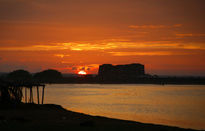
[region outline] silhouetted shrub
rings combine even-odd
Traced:
[[[32,77],[32,76],[28,71],[24,70],[16,70],[12,72],[10,72],[7,76],[7,77],[9,80],[21,82],[30,81]]]
[[[21,102],[23,94],[22,93],[22,87],[20,87],[10,86],[10,83],[6,82],[2,80],[0,80],[0,108],[2,108],[2,106],[14,104],[17,104]]]
[[[37,73],[34,75],[34,79],[40,82],[57,82],[62,79],[62,75],[61,72],[57,71],[58,70],[49,69],[47,70],[45,70],[41,72]]]

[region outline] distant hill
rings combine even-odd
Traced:
[[[3,75],[9,74],[5,72],[0,72],[0,76]]]
[[[59,82],[62,78],[62,76],[61,72],[58,71],[53,69],[47,69],[49,70],[45,70],[41,72],[35,73],[33,77],[34,79],[40,82]]]
[[[77,74],[65,73],[63,73],[62,76],[65,77],[77,77],[79,75]]]
[[[67,73],[63,73],[62,76],[65,77],[79,77],[79,75],[77,74]],[[87,74],[93,76],[97,76],[97,74]]]

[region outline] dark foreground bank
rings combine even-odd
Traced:
[[[58,105],[52,105],[50,104],[44,105],[26,104],[22,104],[20,105],[14,109],[7,108],[3,109],[0,109],[0,129],[1,131],[8,130],[27,130],[31,131],[48,130],[57,130],[62,131],[67,130],[80,130],[87,131],[85,130],[92,131],[96,130],[101,131],[110,130],[115,131],[113,130],[122,131],[177,131],[194,131],[191,129],[186,129],[175,127],[159,125],[150,124],[146,124],[137,122],[122,120],[108,118],[104,117],[96,116],[92,116],[80,113],[78,113],[66,110],[60,106]]]

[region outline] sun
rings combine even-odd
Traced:
[[[84,71],[79,71],[78,74],[81,75],[85,75],[88,74]]]

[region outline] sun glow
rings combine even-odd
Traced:
[[[78,74],[81,75],[85,75],[88,74],[84,71],[79,71]]]

